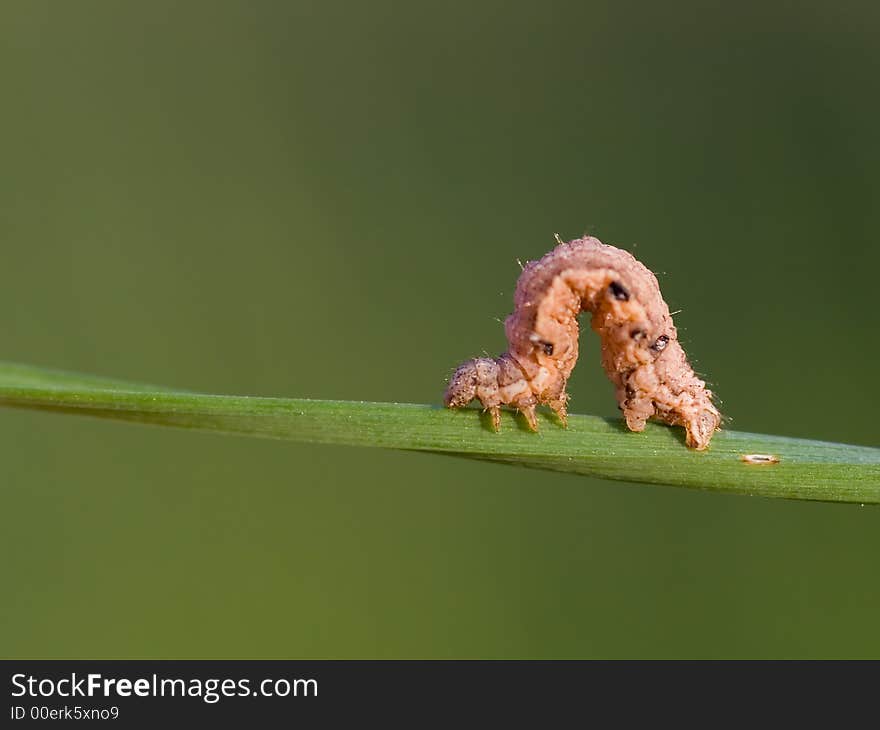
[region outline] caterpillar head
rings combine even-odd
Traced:
[[[498,382],[499,366],[495,360],[488,358],[475,358],[462,363],[457,369],[450,380],[444,396],[444,403],[447,408],[462,408],[478,397],[478,391],[482,388],[497,388]]]

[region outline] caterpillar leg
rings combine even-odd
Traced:
[[[684,423],[687,433],[686,442],[687,446],[696,450],[705,450],[708,446],[714,432],[720,426],[720,415],[714,407],[710,407],[695,414],[688,420]]]
[[[536,432],[538,431],[538,426],[535,409],[535,405],[519,406],[519,410],[525,418],[531,431]]]
[[[564,394],[559,398],[551,400],[548,404],[557,416],[563,427],[567,427],[567,402],[568,398],[567,394]]]
[[[498,432],[500,431],[501,415],[501,408],[497,405],[486,408],[490,415],[493,431]]]
[[[651,398],[644,395],[637,395],[633,389],[627,387],[627,398],[622,402],[621,407],[627,427],[634,432],[640,432],[644,431],[648,419],[654,416],[656,411],[655,406]],[[661,415],[658,414],[661,419],[669,421]]]

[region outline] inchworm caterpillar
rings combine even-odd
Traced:
[[[566,384],[578,358],[578,315],[583,311],[591,312],[591,327],[601,338],[601,362],[614,387],[629,430],[642,432],[649,417],[687,429],[686,445],[699,450],[706,449],[722,418],[712,402],[712,393],[690,367],[654,274],[627,252],[588,237],[561,244],[538,261],[528,262],[517,281],[514,312],[504,321],[509,350],[497,358],[475,358],[460,365],[451,378],[443,400],[448,408],[460,408],[477,398],[490,413],[495,431],[500,427],[500,406],[511,405],[523,413],[531,429],[537,431],[536,404],[547,404],[566,425]]]

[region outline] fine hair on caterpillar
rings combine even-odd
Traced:
[[[590,236],[560,244],[539,260],[526,264],[516,285],[514,311],[504,322],[509,350],[497,358],[475,358],[460,365],[451,378],[443,400],[448,408],[461,408],[476,398],[490,414],[494,430],[499,430],[501,405],[511,405],[523,413],[531,429],[537,430],[536,405],[547,404],[566,425],[568,395],[565,387],[578,358],[579,313],[591,312],[591,328],[600,336],[602,366],[615,387],[616,397],[630,431],[642,431],[649,418],[686,428],[686,445],[697,450],[706,449],[722,418],[712,402],[712,393],[689,365],[655,275],[626,251],[607,245]]]

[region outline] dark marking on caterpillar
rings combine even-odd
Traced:
[[[612,281],[609,287],[610,292],[614,298],[620,301],[629,301],[629,294],[626,289],[617,282],[616,281]]]
[[[669,341],[669,337],[666,335],[662,335],[651,345],[651,349],[657,352],[662,352],[665,348]]]
[[[476,358],[459,365],[443,397],[447,407],[458,408],[478,399],[491,416],[493,427],[499,429],[501,405],[511,405],[523,413],[533,431],[537,430],[536,405],[547,404],[566,423],[568,396],[565,386],[578,359],[579,313],[591,312],[591,327],[601,338],[602,365],[615,387],[617,399],[629,429],[642,432],[649,417],[686,428],[688,447],[706,449],[722,418],[712,402],[712,393],[690,367],[654,274],[627,252],[588,237],[561,244],[538,261],[527,262],[517,282],[513,313],[504,321],[509,350],[497,358]]]
[[[780,461],[780,457],[770,454],[742,454],[739,459],[747,464],[758,465],[767,465],[778,464]]]

